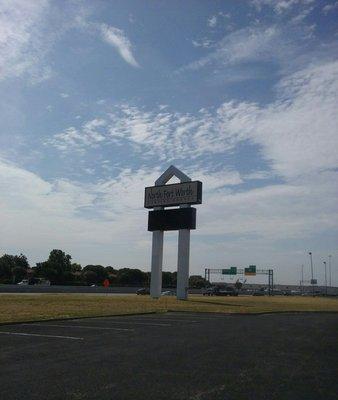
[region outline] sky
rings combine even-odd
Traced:
[[[138,268],[150,271],[151,233],[147,231],[147,210],[143,208],[144,187],[151,185],[170,165],[174,165],[193,179],[203,181],[203,204],[197,206],[197,229],[191,233],[190,274],[204,274],[204,268],[243,267],[253,264],[260,268],[274,268],[276,283],[299,283],[302,263],[306,280],[310,278],[309,250],[313,253],[315,276],[321,285],[324,278],[324,262],[332,254],[332,284],[338,285],[338,111],[338,1],[291,0],[213,1],[186,0],[156,1],[129,0],[99,1],[0,0],[0,254],[24,253],[32,266],[46,259],[51,250],[57,248],[71,254],[74,262]],[[163,270],[175,271],[177,263],[177,232],[165,232]]]

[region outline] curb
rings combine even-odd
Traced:
[[[160,314],[164,314],[168,312],[165,310],[161,310],[159,311],[154,311],[138,313],[134,313],[112,314],[101,315],[89,316],[82,316],[78,317],[74,316],[71,317],[59,318],[39,319],[33,320],[15,321],[11,322],[0,322],[0,326],[14,325],[27,324],[32,324],[38,322],[46,322],[61,321],[65,321],[79,319],[90,319],[101,318],[118,317],[143,315]]]
[[[215,315],[230,316],[252,316],[263,315],[286,314],[338,314],[338,311],[272,311],[252,312],[253,313],[245,312],[238,312],[228,313],[219,312],[197,311],[198,312],[182,310],[177,311],[173,310],[167,310],[167,313],[179,313],[202,314]]]
[[[164,310],[136,313],[110,314],[102,315],[88,316],[84,316],[76,317],[76,316],[61,318],[53,318],[45,319],[29,320],[9,322],[0,322],[0,326],[16,325],[25,324],[33,324],[37,322],[43,322],[64,321],[73,320],[103,318],[120,317],[133,316],[144,315],[167,314],[173,313],[192,314],[197,314],[219,316],[227,317],[254,316],[266,315],[287,314],[295,315],[304,314],[338,314],[338,311],[269,311],[265,312],[243,313],[233,313],[211,312],[206,312],[202,311],[197,312],[181,310],[179,311],[173,310]]]

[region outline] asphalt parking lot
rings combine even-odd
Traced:
[[[124,399],[226,400],[231,399],[337,399],[338,387],[338,314],[275,314],[255,316],[240,316],[181,313],[169,313],[120,317],[79,319],[0,326],[0,399],[75,399]]]

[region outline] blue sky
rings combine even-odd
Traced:
[[[333,282],[338,285],[337,254],[338,90],[338,1],[304,0],[203,1],[93,1],[1,0],[0,5],[0,155],[1,253],[25,253],[32,264],[45,259],[52,248],[62,248],[83,265],[97,263],[119,267],[136,266],[149,271],[151,234],[146,231],[147,212],[143,207],[143,192],[171,163],[204,184],[204,202],[198,209],[198,229],[191,234],[191,273],[202,274],[205,267],[257,265],[262,268],[273,266],[279,283],[298,282],[302,263],[309,279],[309,249],[313,252],[317,279],[323,282],[323,262],[332,253]],[[177,233],[166,233],[163,269],[175,271],[177,252]]]

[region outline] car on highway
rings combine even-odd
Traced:
[[[215,292],[215,295],[218,296],[238,296],[238,291],[234,288],[230,286],[223,288],[221,288]]]
[[[166,290],[168,291],[163,291],[161,294],[161,296],[175,296],[176,294],[175,292],[171,290]]]
[[[23,280],[17,283],[17,285],[28,285],[29,284],[29,280],[27,279],[23,279]]]
[[[299,296],[303,293],[299,290],[291,290],[291,295],[298,296]]]
[[[150,294],[150,292],[149,288],[141,288],[137,290],[136,293],[138,295],[146,295]]]
[[[202,295],[203,293],[203,296],[212,296],[214,293],[214,289],[216,288],[212,287],[211,288],[207,288],[203,291]]]
[[[222,287],[216,287],[218,286],[214,287],[208,288],[203,292],[203,296],[238,296],[238,291],[234,288],[230,286]]]
[[[23,279],[22,281],[17,283],[17,285],[28,285],[29,283],[28,284],[28,279]]]

